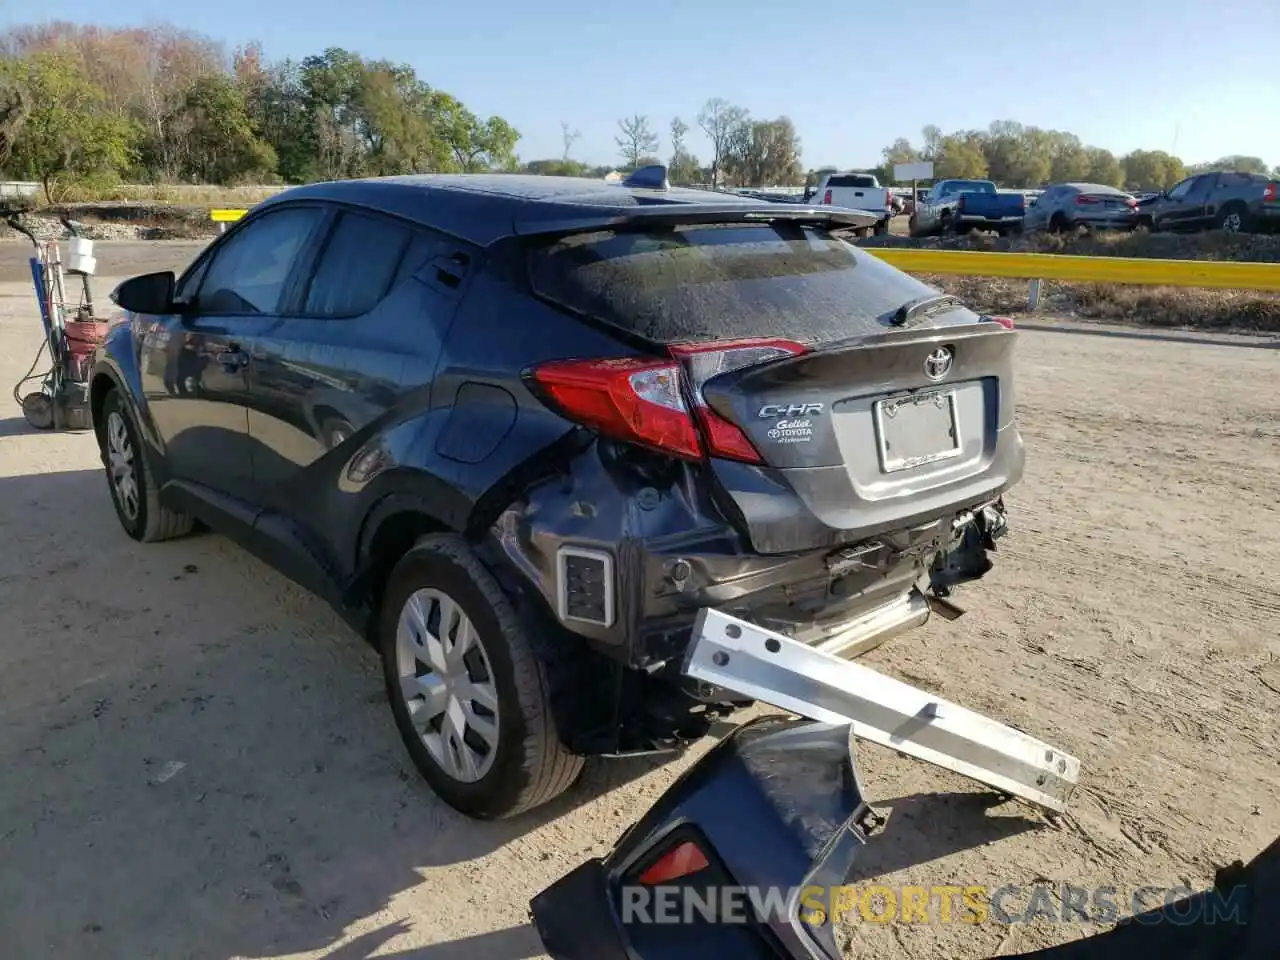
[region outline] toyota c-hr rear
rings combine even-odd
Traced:
[[[152,274],[123,283],[112,296],[129,314],[97,355],[91,405],[116,511],[128,535],[145,542],[186,534],[197,520],[230,536],[342,612],[380,650],[393,717],[416,766],[445,801],[475,817],[506,817],[546,801],[573,783],[585,756],[681,748],[743,704],[731,693],[690,682],[680,671],[697,611],[711,606],[850,657],[940,612],[953,617],[952,588],[984,574],[1006,519],[1002,496],[1021,476],[1024,451],[1014,421],[1013,332],[851,245],[846,236],[869,225],[867,213],[668,188],[660,169],[619,185],[580,179],[491,175],[406,177],[307,185],[271,197],[210,246],[182,275]]]

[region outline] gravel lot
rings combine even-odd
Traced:
[[[91,436],[31,433],[6,390],[28,367],[40,336],[20,244],[0,245],[0,533],[0,601],[7,616],[0,655],[0,920],[7,958],[343,958],[511,960],[542,955],[524,922],[528,896],[613,841],[685,764],[591,764],[582,783],[548,810],[508,825],[471,824],[437,803],[413,773],[393,731],[373,654],[319,603],[217,535],[141,547],[119,532]],[[1270,341],[1165,337],[1039,320],[1020,338],[1019,411],[1029,450],[1028,476],[1011,498],[1012,527],[991,577],[957,598],[971,613],[953,624],[937,621],[872,653],[866,662],[1056,743],[1084,760],[1083,785],[1066,820],[1054,826],[1011,804],[994,807],[973,783],[867,745],[859,753],[872,796],[893,810],[887,834],[867,849],[856,883],[1197,885],[1219,865],[1254,854],[1279,833],[1280,595],[1270,574],[1280,567],[1280,353]],[[1088,925],[858,924],[846,930],[859,955],[984,957],[1077,938]],[[99,269],[115,277],[183,264],[200,244],[99,243]]]

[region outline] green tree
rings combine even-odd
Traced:
[[[24,58],[0,61],[0,68],[10,89],[24,91],[28,111],[12,146],[11,164],[42,184],[49,202],[59,200],[63,188],[77,181],[89,179],[117,179],[136,157],[137,126],[127,119],[104,111],[105,93],[89,81],[81,63],[73,54],[51,50],[38,52]]]
[[[259,137],[253,127],[243,93],[231,76],[211,75],[197,80],[192,86],[177,116],[169,118],[168,127],[178,135],[183,148],[179,161],[184,179],[205,183],[262,182],[274,172],[276,165],[275,151]]]
[[[1258,174],[1266,176],[1270,171],[1265,161],[1258,157],[1239,155],[1228,155],[1209,163],[1193,165],[1187,168],[1187,174],[1215,171],[1226,171]]]
[[[618,120],[619,135],[614,138],[626,166],[631,170],[644,165],[659,148],[659,137],[651,128],[648,116],[638,114]]]
[[[1135,150],[1123,158],[1123,162],[1126,186],[1132,189],[1168,189],[1186,176],[1186,170],[1181,160],[1163,151]]]
[[[951,178],[980,179],[988,177],[988,162],[983,150],[983,142],[981,136],[970,133],[943,136],[939,141],[936,148],[938,154],[934,161],[935,179]]]
[[[730,150],[724,160],[724,169],[740,186],[779,186],[800,184],[803,179],[803,168],[800,162],[800,144],[793,122],[784,116],[773,120],[740,123],[731,141]]]
[[[1124,169],[1119,160],[1108,150],[1090,147],[1085,149],[1088,164],[1086,178],[1089,182],[1103,184],[1115,187],[1123,187],[1125,180]]]

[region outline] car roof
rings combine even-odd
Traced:
[[[1122,194],[1126,192],[1110,186],[1101,184],[1085,182],[1070,182],[1062,185],[1082,192],[1099,193],[1109,193]]]
[[[645,206],[702,204],[720,210],[738,203],[750,211],[768,202],[740,195],[687,188],[648,189],[586,178],[509,174],[428,174],[322,182],[288,189],[265,200],[258,208],[309,199],[348,204],[412,220],[482,247],[509,236],[598,220],[602,225]]]

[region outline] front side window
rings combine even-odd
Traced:
[[[241,227],[214,252],[198,288],[196,308],[201,315],[276,314],[288,278],[297,258],[322,215],[316,207],[291,207],[268,212]]]

